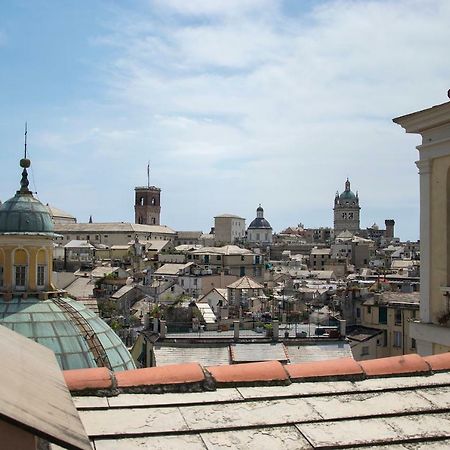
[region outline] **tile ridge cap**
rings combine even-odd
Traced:
[[[224,387],[224,382],[237,386],[240,381],[248,381],[257,385],[267,384],[269,374],[261,371],[262,366],[275,372],[273,380],[283,381],[288,383],[317,380],[342,381],[349,379],[355,379],[381,378],[393,376],[417,374],[434,374],[433,364],[418,354],[408,354],[381,358],[375,358],[367,360],[357,361],[350,357],[330,359],[291,364],[283,364],[277,360],[209,366],[194,362],[189,362],[180,364],[133,369],[133,372],[139,374],[156,369],[166,368],[170,370],[170,366],[178,366],[178,370],[183,367],[193,369],[195,366],[199,368],[205,377],[201,390],[214,390]],[[105,392],[105,378],[101,381],[89,377],[83,378],[83,372],[87,370],[86,374],[101,368],[83,369],[62,370],[63,373],[78,374],[78,380],[90,382],[90,392],[97,390],[101,393]],[[122,371],[117,373],[108,370],[110,386],[106,388],[113,396],[119,392],[120,380],[129,371]],[[160,378],[160,386],[172,385],[174,381],[165,383],[164,378]],[[75,386],[68,386],[74,392],[80,392]],[[252,374],[252,380],[248,379],[249,370]],[[185,385],[180,379],[176,384]],[[216,374],[221,376],[216,378]]]

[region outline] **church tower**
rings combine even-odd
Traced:
[[[336,192],[333,211],[334,211],[334,226],[335,236],[342,232],[347,230],[353,233],[356,233],[360,231],[360,210],[358,193],[354,194],[350,188],[350,182],[348,177],[345,183],[345,190],[340,194]]]
[[[135,187],[135,223],[139,224],[156,225],[160,225],[160,214],[161,210],[160,201],[161,189],[154,186],[150,186],[149,169],[149,164],[147,167],[147,177],[148,181],[147,186],[139,187]]]

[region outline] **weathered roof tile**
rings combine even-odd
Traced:
[[[430,366],[433,371],[439,371],[450,370],[450,352],[446,352],[448,353],[444,353],[435,355],[427,356],[423,358]]]
[[[67,385],[70,391],[96,390],[107,389],[113,389],[113,382],[112,373],[108,369],[103,367],[104,368],[92,368],[69,370],[62,371]]]
[[[291,379],[309,379],[327,377],[338,377],[341,379],[351,376],[363,376],[363,371],[361,367],[353,358],[348,357],[337,359],[313,362],[297,364],[287,365],[286,369]]]
[[[286,382],[289,378],[281,363],[277,361],[267,361],[265,362],[249,363],[208,367],[207,369],[218,384],[243,384],[255,382]]]
[[[409,373],[423,373],[430,372],[430,366],[422,357],[416,354],[410,354],[408,355],[398,356],[361,361],[359,363],[368,377],[379,376],[392,376]]]
[[[186,363],[188,364],[171,365],[118,372],[115,374],[118,388],[125,387],[148,386],[163,385],[186,384],[201,382],[205,380],[205,375],[200,365],[196,363]]]

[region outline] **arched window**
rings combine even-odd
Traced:
[[[139,202],[140,206],[144,206],[144,198],[142,195],[139,200]]]
[[[154,197],[152,197],[151,201],[151,205],[155,205],[156,203],[156,201]]]

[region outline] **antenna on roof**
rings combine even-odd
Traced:
[[[24,158],[27,159],[27,122],[25,122],[25,126],[24,141]]]
[[[148,189],[150,186],[150,165],[148,160],[147,171],[147,179]]]

